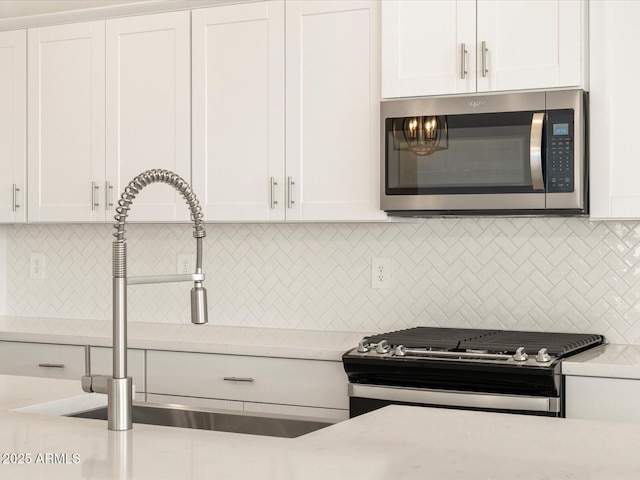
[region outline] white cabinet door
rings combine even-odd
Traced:
[[[213,221],[253,221],[284,220],[284,1],[265,1],[196,10],[192,11],[193,133],[193,186],[205,210],[205,219]]]
[[[595,377],[566,376],[566,418],[640,423],[640,404],[638,400],[640,393],[640,380],[630,379]]]
[[[26,46],[26,30],[0,32],[0,169],[3,173],[0,177],[0,222],[24,222],[26,218],[26,83],[26,61],[27,57]]]
[[[104,21],[82,23],[29,29],[28,34],[28,215],[30,221],[95,221],[104,219],[104,205],[97,189],[104,184],[105,93]]]
[[[585,0],[523,0],[508,2],[497,0],[459,0],[425,1],[400,0],[383,2],[382,30],[383,34],[382,94],[385,98],[477,92],[586,86],[586,27],[587,9]]]
[[[190,152],[190,11],[176,12],[106,20],[106,93],[107,105],[106,118],[107,140],[106,144],[107,180],[115,186],[115,198],[137,174],[149,169],[166,169],[174,172],[191,182]],[[154,184],[145,188],[134,201],[129,220],[148,221],[189,220],[189,213],[183,198],[168,185]]]
[[[582,86],[582,54],[584,15],[584,2],[577,0],[520,0],[516,2],[506,2],[498,0],[477,0],[477,44],[476,51],[478,60],[477,91],[487,91]],[[486,47],[485,58],[486,71],[483,71],[483,41]]]
[[[286,177],[287,200],[286,219],[291,220],[365,220],[384,218],[384,214],[379,210],[379,58],[380,54],[379,39],[380,1],[303,1],[293,0],[286,3]]]
[[[640,19],[640,2],[616,1],[590,2],[590,132],[590,216],[595,219],[640,219],[640,161],[640,144],[637,139],[637,116],[640,109],[640,101],[635,93],[640,75],[640,64],[635,57],[632,48],[637,42],[637,26]]]
[[[476,92],[476,61],[475,48],[476,0],[435,0],[433,1],[390,1],[382,2],[382,97],[386,98]]]

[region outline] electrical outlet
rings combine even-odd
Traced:
[[[45,278],[45,258],[44,254],[40,253],[33,253],[33,251],[30,255],[30,279],[35,280],[41,280]]]
[[[391,285],[391,259],[387,258],[373,258],[372,260],[371,283],[373,289],[390,289]]]
[[[177,272],[179,274],[189,274],[194,273],[195,269],[194,264],[194,257],[192,254],[183,253],[179,254],[178,253]]]

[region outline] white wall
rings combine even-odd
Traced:
[[[640,222],[594,222],[579,218],[481,218],[453,219],[429,219],[412,224],[319,224],[207,225],[204,262],[209,300],[210,324],[225,325],[334,330],[381,331],[417,325],[604,333],[611,342],[640,343]],[[111,316],[111,225],[24,225],[7,227],[8,313],[23,316],[68,317],[106,320]],[[128,225],[129,275],[175,273],[178,253],[194,251],[195,245],[189,225]],[[162,286],[138,286],[129,288],[129,319],[133,321],[188,323],[190,284],[174,284]],[[392,258],[392,289],[374,290],[370,285],[372,256]],[[46,254],[46,280],[29,280],[29,255],[32,251]]]

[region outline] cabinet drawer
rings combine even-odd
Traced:
[[[136,393],[141,392],[146,392],[145,373],[145,359],[144,350],[132,349],[128,349],[127,370],[128,376],[132,377]],[[113,366],[112,348],[108,347],[90,347],[91,374],[113,375]]]
[[[227,355],[156,351],[147,351],[147,392],[152,393],[267,403],[294,405],[341,409],[348,409],[347,378],[341,362]]]
[[[640,404],[637,400],[640,396],[640,380],[597,377],[567,376],[565,380],[566,394],[566,418],[572,418],[640,423]]]
[[[85,346],[3,341],[0,341],[0,373],[4,374],[80,380],[81,376],[85,374]]]

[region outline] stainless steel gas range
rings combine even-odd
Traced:
[[[417,405],[564,417],[564,382],[561,373],[561,363],[565,358],[606,343],[603,335],[589,334],[533,332],[425,327],[417,327],[363,338],[357,346],[343,355],[343,364],[349,379],[350,413],[351,417],[391,404]]]

